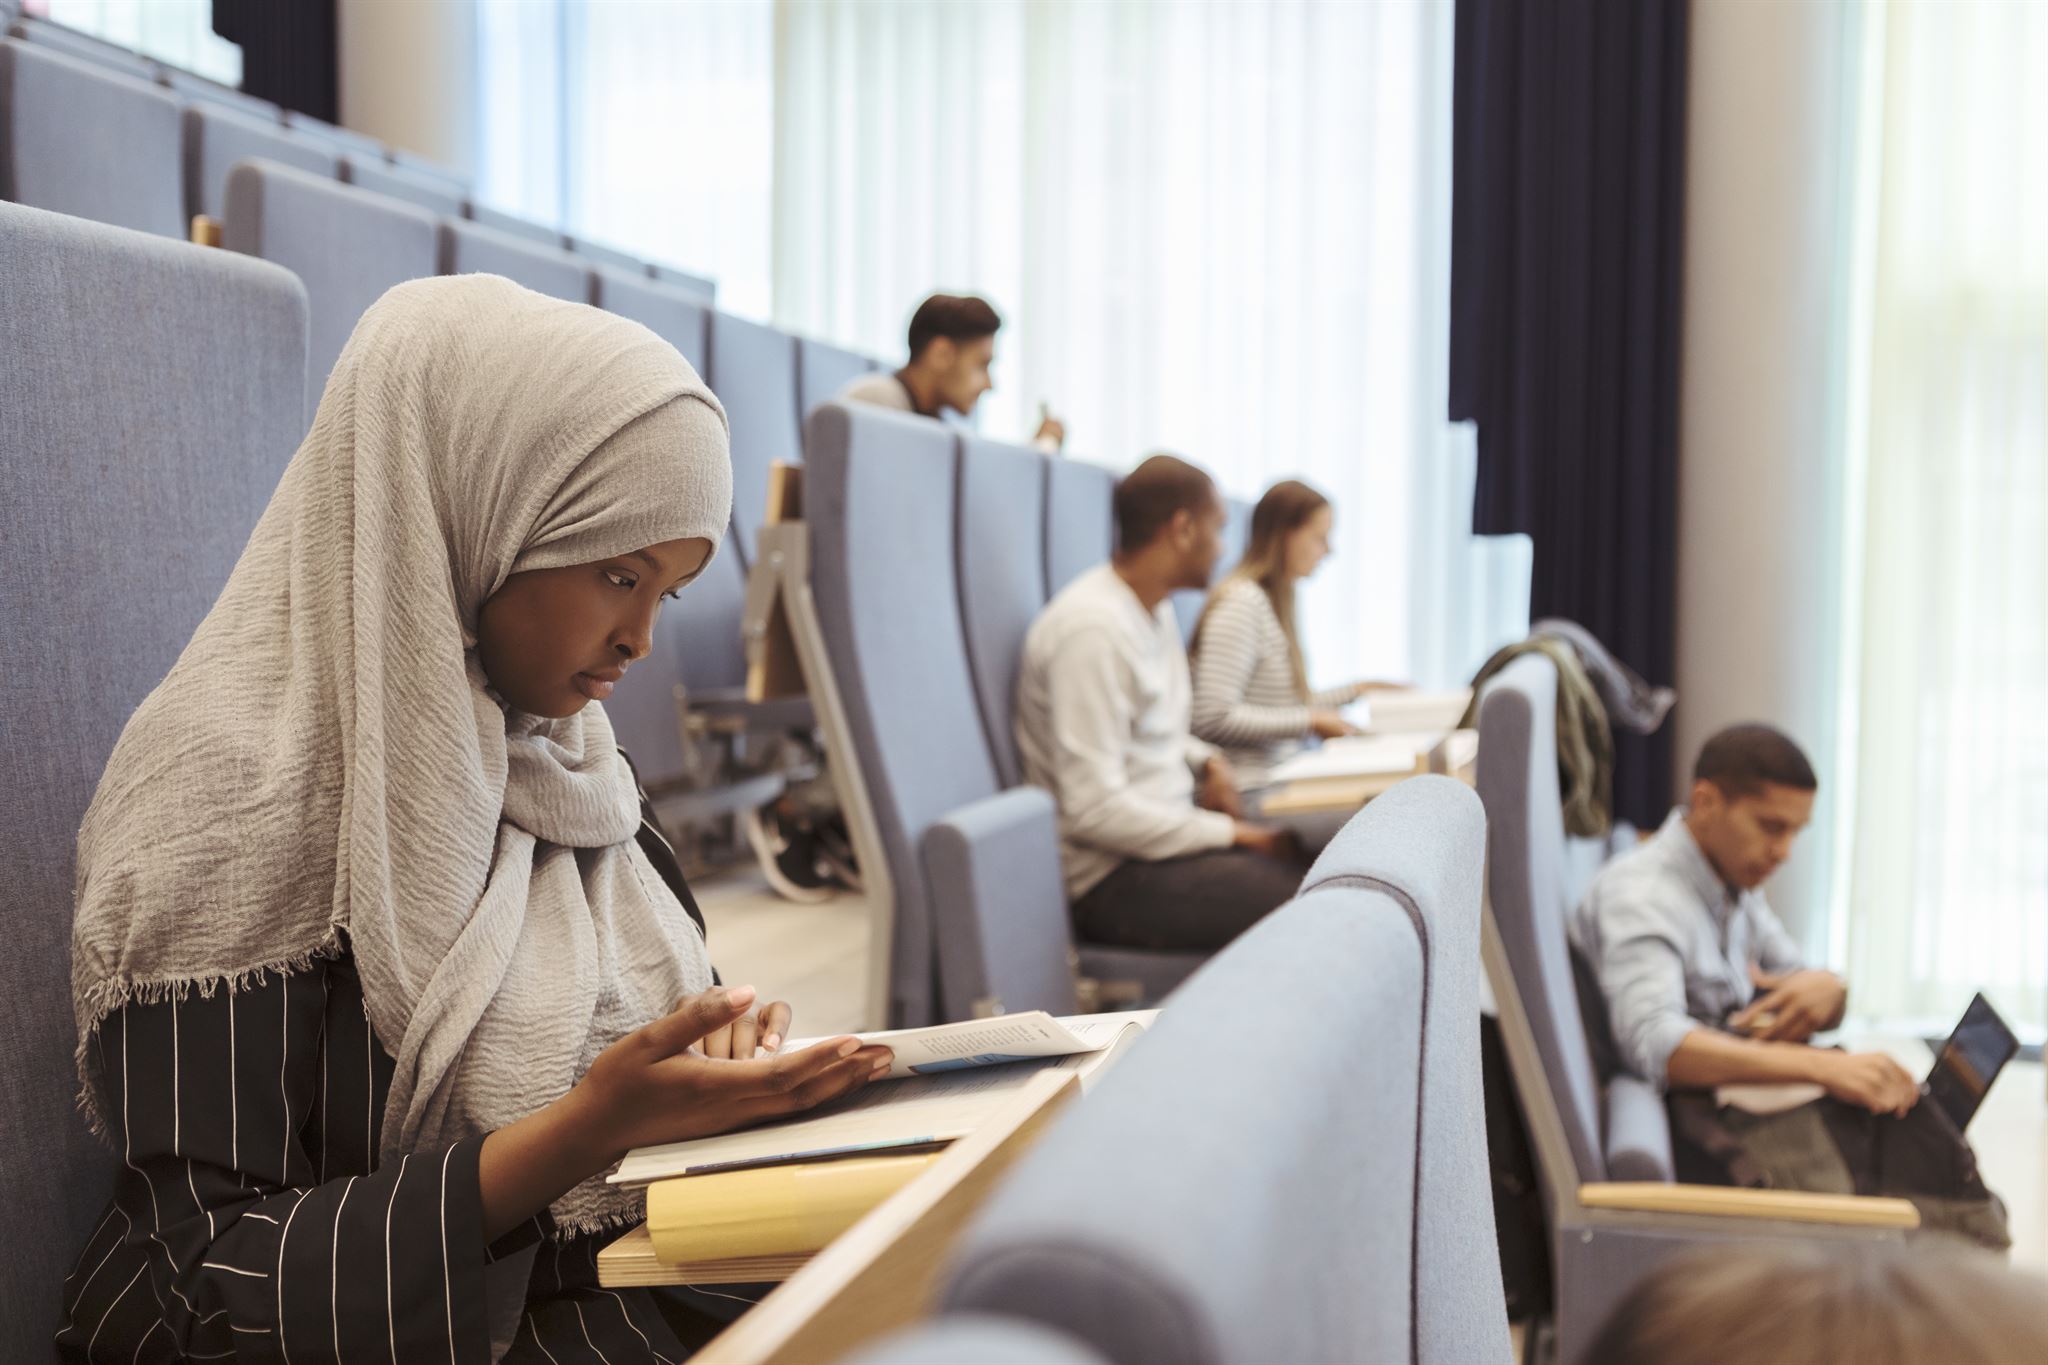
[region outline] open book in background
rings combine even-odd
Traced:
[[[928,1066],[929,1072],[875,1082],[841,1100],[787,1120],[690,1141],[633,1149],[607,1179],[614,1184],[643,1185],[658,1181],[791,1163],[883,1154],[943,1144],[967,1135],[1047,1068],[1077,1074],[1084,1088],[1156,1018],[1156,1010],[1058,1018],[1040,1014],[1011,1016],[861,1036],[896,1048],[899,1066]]]
[[[1345,709],[1346,718],[1370,735],[1385,734],[1407,735],[1428,733],[1439,736],[1458,727],[1474,696],[1470,687],[1436,691],[1405,689],[1376,690]]]

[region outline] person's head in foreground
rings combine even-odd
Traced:
[[[1707,740],[1697,757],[1686,820],[1695,838],[1725,884],[1745,891],[1765,883],[1789,857],[1794,840],[1810,823],[1819,783],[1810,762],[1796,743],[1776,729],[1759,723],[1727,727]]]
[[[2048,1280],[2014,1270],[2002,1260],[1949,1239],[1924,1238],[1906,1246],[1866,1247],[1836,1243],[1747,1244],[1684,1255],[1658,1266],[1614,1313],[1584,1358],[1584,1365],[1955,1365],[2010,1365],[2048,1359]]]
[[[1220,555],[1226,510],[1210,476],[1195,466],[1172,455],[1154,454],[1121,479],[1112,498],[1117,537],[1116,562],[1121,570],[1134,571],[1168,591],[1207,588]]]

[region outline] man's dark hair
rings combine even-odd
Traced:
[[[1120,550],[1127,553],[1144,549],[1163,531],[1179,511],[1197,512],[1208,508],[1216,494],[1210,476],[1195,466],[1172,455],[1156,454],[1143,461],[1117,485],[1112,502]]]
[[[915,361],[934,340],[944,338],[959,342],[973,341],[993,335],[1001,328],[1002,320],[992,306],[978,297],[935,294],[918,306],[909,324],[908,339],[910,360]]]
[[[1710,738],[1701,749],[1695,766],[1694,781],[1711,781],[1729,797],[1738,799],[1756,794],[1767,783],[1810,792],[1818,789],[1817,777],[1807,756],[1793,740],[1773,727],[1761,724],[1744,724],[1726,728]]]

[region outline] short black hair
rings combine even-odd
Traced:
[[[1002,327],[1002,319],[990,304],[978,297],[934,294],[918,306],[909,323],[908,342],[910,359],[915,361],[934,340],[945,338],[958,342],[978,340],[995,334]]]
[[[1112,499],[1119,549],[1127,553],[1145,548],[1167,527],[1177,512],[1206,510],[1216,496],[1211,476],[1192,464],[1166,453],[1149,456],[1119,482]]]
[[[1712,736],[1702,747],[1694,769],[1694,781],[1710,781],[1732,799],[1754,795],[1767,783],[1809,792],[1818,790],[1818,780],[1808,757],[1792,739],[1771,726],[1753,723],[1728,727]]]

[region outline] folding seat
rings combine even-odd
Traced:
[[[1078,575],[1109,560],[1114,543],[1112,502],[1116,476],[1105,468],[1069,458],[1048,462],[1045,532],[1046,589],[1048,601]]]
[[[442,218],[440,228],[440,272],[446,274],[487,273],[505,276],[535,291],[573,302],[586,303],[591,299],[590,267],[561,249],[551,249],[464,219]]]
[[[569,252],[593,263],[631,273],[646,274],[647,267],[641,259],[629,253],[598,243],[565,234],[562,244]]]
[[[158,79],[159,67],[153,60],[131,50],[57,23],[24,15],[14,21],[10,29],[13,36],[37,46],[137,80],[153,83]]]
[[[466,204],[464,216],[471,221],[532,243],[560,249],[564,239],[559,230],[540,223],[492,208],[471,198]]]
[[[218,104],[195,102],[183,109],[185,193],[188,214],[204,214],[219,221],[225,218],[229,172],[240,161],[256,159],[295,168],[322,179],[334,180],[338,173],[338,157],[329,147],[288,130],[274,119],[264,122]]]
[[[658,281],[681,288],[698,295],[707,303],[715,302],[716,292],[716,282],[707,277],[657,263],[650,263],[647,268],[649,275]]]
[[[820,404],[834,398],[854,380],[872,371],[874,366],[866,356],[812,339],[801,339],[799,343],[799,403],[801,412],[806,415]]]
[[[1442,1365],[1508,1360],[1510,1347],[1494,1234],[1479,1093],[1477,952],[1485,821],[1472,790],[1446,777],[1405,782],[1358,814],[1324,854],[1298,896],[1226,947],[1173,994],[1153,1028],[1022,1159],[962,1236],[939,1298],[945,1311],[1033,1321],[1116,1362],[1403,1361]],[[1285,999],[1287,1014],[1314,1021],[1277,1044],[1268,1030],[1246,1026],[1246,1001]]]
[[[721,312],[712,312],[710,319],[707,380],[726,408],[731,427],[734,497],[733,516],[743,564],[752,565],[759,528],[765,515],[770,466],[777,461],[801,461],[803,452],[797,384],[797,345],[794,338],[775,329]]]
[[[8,39],[0,42],[0,197],[16,203],[182,240],[187,234],[181,167],[181,118],[178,100],[152,82],[71,56],[53,46]]]
[[[230,170],[222,242],[229,250],[273,261],[293,271],[303,281],[311,304],[304,420],[309,426],[331,368],[363,312],[395,283],[436,274],[436,219],[429,212],[293,168],[262,161],[244,161]]]
[[[417,205],[441,216],[460,219],[467,195],[462,189],[443,180],[418,174],[392,165],[382,157],[374,158],[351,152],[339,157],[340,178],[358,188]]]
[[[6,782],[0,784],[0,879],[6,886],[0,980],[0,1198],[14,1233],[0,1253],[0,1360],[50,1361],[65,1277],[106,1205],[117,1159],[89,1135],[77,1110],[70,958],[75,836],[105,762],[130,714],[171,667],[219,592],[296,446],[304,425],[306,294],[288,272],[257,260],[3,203],[0,207],[0,486],[0,584],[5,584],[7,629],[0,631],[0,684],[8,694]]]
[[[212,105],[232,110],[263,123],[274,125],[283,123],[283,111],[273,102],[175,67],[163,66],[158,71],[158,83],[186,102]]]

